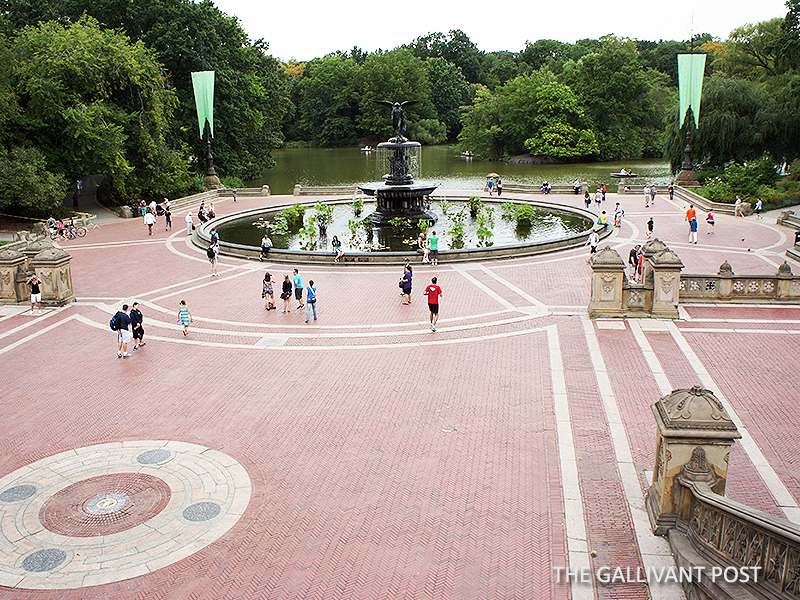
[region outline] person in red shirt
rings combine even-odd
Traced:
[[[427,286],[424,292],[424,295],[428,296],[428,305],[430,312],[431,330],[436,333],[436,323],[438,322],[439,300],[442,296],[442,290],[437,284],[437,278],[434,276],[431,280],[431,284]]]

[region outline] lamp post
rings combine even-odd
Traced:
[[[691,153],[691,146],[692,124],[697,128],[698,122],[706,54],[678,54],[680,116],[687,128],[684,152],[684,159],[681,169],[676,178],[676,184],[686,187],[691,186],[695,187],[700,185],[693,167]]]

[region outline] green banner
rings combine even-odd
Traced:
[[[213,106],[214,102],[214,89],[215,71],[191,72],[199,124],[200,136],[202,139],[204,132],[206,119],[209,124],[210,136],[214,136]]]
[[[698,127],[703,80],[707,54],[678,54],[678,70],[680,109],[679,120],[682,127],[687,111],[691,106],[696,129]]]

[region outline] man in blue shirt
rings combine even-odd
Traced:
[[[302,279],[297,268],[293,269],[294,276],[293,281],[294,285],[295,297],[299,304],[298,309],[302,309],[304,307],[303,298],[303,288]]]
[[[118,358],[127,358],[132,355],[127,352],[128,344],[132,341],[131,326],[131,320],[128,314],[129,306],[125,303],[120,311],[116,314],[118,327]]]

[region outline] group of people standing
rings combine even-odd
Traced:
[[[313,312],[313,319],[317,321],[316,294],[316,288],[313,280],[309,280],[308,285],[304,288],[299,270],[295,267],[291,280],[289,274],[285,274],[283,279],[280,297],[284,302],[282,313],[286,314],[291,312],[292,296],[298,303],[296,310],[306,309],[306,316],[305,323],[309,323]],[[274,286],[277,282],[270,272],[266,272],[262,284],[262,297],[265,301],[265,310],[276,310],[274,295]],[[303,298],[305,288],[305,303]]]

